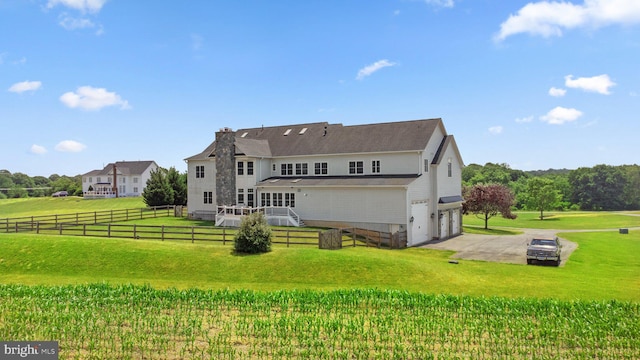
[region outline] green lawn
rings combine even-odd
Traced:
[[[499,215],[491,218],[488,223],[488,228],[499,227],[506,227],[540,229],[579,230],[598,229],[612,229],[636,227],[640,227],[640,216],[636,213],[631,212],[627,213],[617,212],[545,212],[544,220],[539,220],[539,212],[516,212],[517,218],[513,220],[503,218]],[[475,215],[466,215],[463,219],[463,225],[481,226],[484,227],[484,219],[477,218]]]
[[[293,247],[275,246],[272,252],[263,255],[241,256],[234,255],[230,246],[205,243],[189,243],[17,234],[0,234],[0,283],[35,284],[81,284],[105,282],[115,284],[147,284],[159,288],[250,289],[264,291],[283,289],[315,289],[324,290],[354,288],[397,289],[417,292],[483,296],[526,297],[549,297],[561,299],[612,299],[640,301],[640,232],[632,231],[625,236],[616,232],[564,233],[562,237],[577,242],[579,246],[564,267],[528,266],[476,261],[460,261],[458,265],[447,263],[452,252],[412,248],[404,250],[383,250],[371,248],[346,248],[334,251],[321,251],[314,247]]]
[[[254,256],[235,256],[230,247],[215,243],[170,242],[19,234],[0,234],[0,283],[57,285],[107,282],[115,284],[148,284],[160,288],[251,289],[265,291],[284,289],[316,289],[323,290],[355,288],[397,289],[420,292],[486,296],[527,297],[552,297],[562,299],[606,299],[640,301],[640,233],[633,228],[628,235],[619,234],[617,230],[607,232],[565,233],[560,236],[579,244],[578,248],[562,268],[531,266],[462,260],[458,265],[448,263],[451,252],[413,248],[393,251],[368,248],[346,248],[336,251],[322,251],[314,247],[288,247],[276,245],[271,253]],[[629,228],[640,227],[640,217],[613,212],[572,212],[548,213],[544,221],[537,220],[538,212],[520,212],[517,220],[508,220],[497,217],[490,220],[491,230],[478,229],[482,222],[472,216],[464,216],[465,231],[506,235],[518,233],[520,228],[584,229]],[[143,207],[142,198],[92,200],[71,198],[0,199],[0,217],[79,212]],[[140,223],[159,225],[211,225],[211,223],[180,218],[143,219]]]
[[[71,197],[48,197],[34,198],[0,199],[0,218],[10,218],[28,216],[34,216],[75,213],[122,209],[136,209],[146,207],[143,201],[142,197],[133,197],[102,199],[87,200],[81,197],[69,196]]]

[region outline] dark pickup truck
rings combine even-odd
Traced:
[[[554,237],[553,239],[543,239],[535,238],[528,244],[527,251],[527,264],[532,264],[538,261],[552,261],[557,266],[559,266],[561,261],[561,245],[558,238]]]

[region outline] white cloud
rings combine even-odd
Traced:
[[[40,81],[23,81],[25,82],[21,82],[13,84],[8,90],[8,91],[18,93],[20,93],[28,91],[35,91],[41,88],[42,84]]]
[[[566,93],[566,89],[562,89],[553,87],[552,86],[549,90],[548,94],[551,96],[556,97],[561,97],[565,95]]]
[[[47,4],[47,8],[52,8],[58,5],[60,5],[77,10],[84,12],[95,13],[99,12],[104,5],[108,0],[49,0]]]
[[[578,28],[597,28],[613,24],[635,24],[640,23],[640,1],[634,0],[584,0],[584,4],[575,4],[563,1],[549,1],[545,0],[527,4],[518,11],[516,15],[510,15],[508,19],[501,24],[499,33],[493,39],[497,41],[501,41],[512,35],[524,33],[546,37],[561,36],[563,30]]]
[[[359,70],[358,73],[356,77],[357,80],[361,80],[379,70],[385,67],[389,67],[394,66],[397,64],[384,59],[378,61]]]
[[[493,126],[488,129],[490,133],[495,135],[500,134],[503,132],[503,127],[501,126]]]
[[[86,110],[98,110],[104,107],[111,106],[120,106],[121,109],[129,109],[131,108],[127,101],[122,99],[119,95],[114,92],[109,92],[103,88],[94,88],[90,86],[83,86],[78,88],[76,92],[67,92],[60,97],[60,101],[70,108],[80,108]]]
[[[86,147],[87,146],[83,144],[72,140],[64,140],[59,143],[55,146],[55,150],[57,151],[64,152],[79,152],[83,151]]]
[[[60,19],[59,23],[64,29],[71,30],[87,28],[93,28],[96,26],[91,20],[84,18],[75,18],[71,16],[66,13],[62,13],[59,18]]]
[[[576,120],[584,114],[580,111],[572,108],[559,107],[559,106],[549,111],[546,115],[540,117],[541,120],[550,124],[561,125],[567,122],[571,122]]]
[[[516,118],[515,121],[517,123],[528,123],[533,121],[534,117],[535,116],[527,116],[529,117],[520,118]]]
[[[604,74],[602,75],[596,76],[588,78],[582,77],[573,79],[573,75],[569,75],[565,76],[565,86],[572,88],[576,88],[581,89],[585,91],[595,92],[606,95],[610,94],[609,88],[617,84],[611,80],[608,75]]]
[[[39,145],[33,144],[30,149],[30,152],[34,154],[38,154],[39,155],[47,153],[47,149],[44,147]]]
[[[426,4],[441,7],[445,7],[450,8],[454,7],[454,0],[424,0]]]

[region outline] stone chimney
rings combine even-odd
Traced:
[[[232,129],[225,127],[216,132],[215,142],[216,141],[215,151],[216,165],[216,201],[218,206],[227,205],[234,205],[236,202],[236,183],[235,160],[235,133]]]

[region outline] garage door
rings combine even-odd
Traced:
[[[447,238],[449,235],[449,211],[445,211],[441,213],[440,226],[440,238],[443,239]]]
[[[427,203],[419,203],[411,205],[411,217],[413,218],[413,222],[411,224],[411,235],[408,241],[408,246],[424,242],[428,240],[428,208]]]
[[[459,211],[461,210],[454,210],[452,211],[451,228],[451,235],[456,235],[460,234],[460,227],[459,218],[460,220]]]

